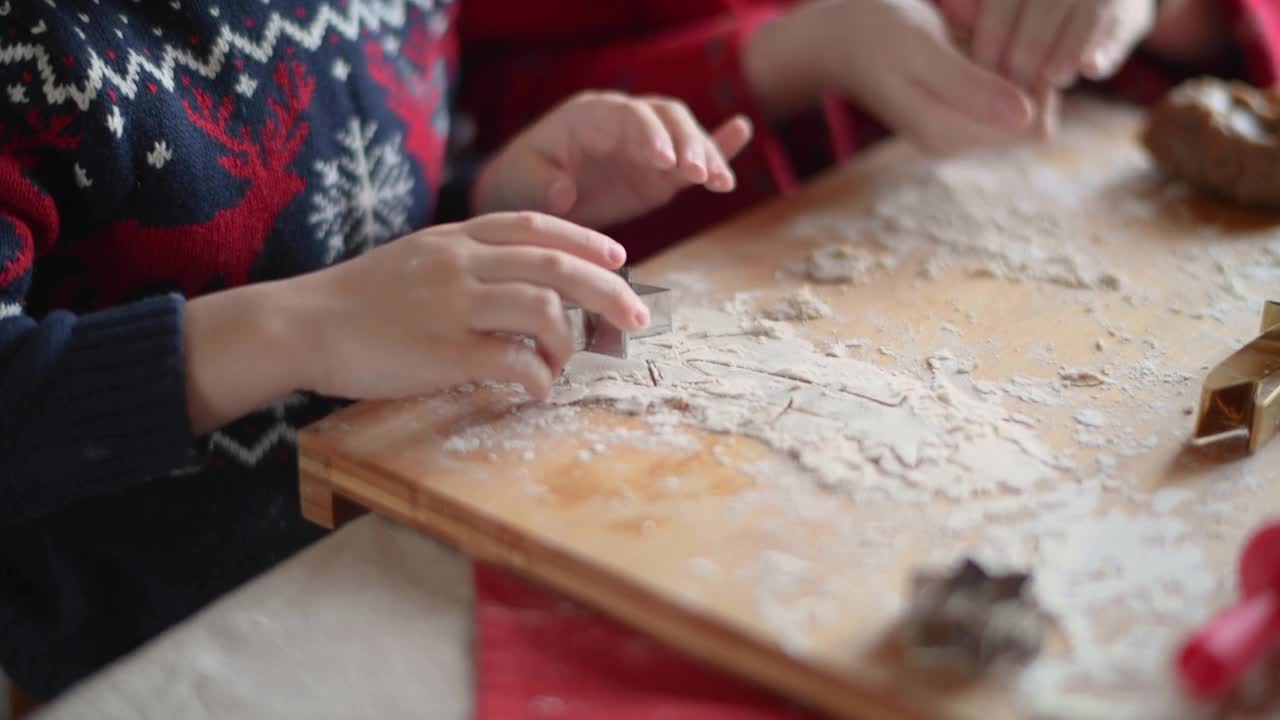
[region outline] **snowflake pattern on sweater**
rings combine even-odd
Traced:
[[[295,430],[340,404],[303,394],[286,398],[206,438],[191,438],[186,416],[181,323],[183,301],[208,292],[315,271],[432,222],[444,170],[457,62],[456,3],[448,0],[0,0],[0,456],[0,664],[30,690],[47,697],[318,536],[297,510]],[[148,608],[122,616],[119,607]]]
[[[448,118],[450,28],[451,5],[431,0],[343,0],[329,4],[246,1],[209,4],[192,1],[142,4],[126,0],[115,3],[37,3],[27,12],[13,8],[5,22],[11,41],[0,49],[0,71],[10,106],[5,113],[6,156],[27,158],[22,174],[28,195],[47,195],[38,211],[44,227],[15,227],[0,243],[5,260],[3,308],[22,307],[35,316],[59,307],[84,312],[171,290],[190,298],[213,290],[312,271],[428,223],[433,188],[441,175]],[[209,448],[260,447],[262,438],[235,438],[238,427],[210,439]],[[2,210],[13,225],[32,209],[8,203]],[[32,271],[47,263],[56,267],[52,279]],[[289,440],[273,426],[262,436]],[[233,450],[231,460],[262,456]]]
[[[346,153],[333,161],[315,161],[314,168],[319,189],[311,195],[312,211],[307,218],[327,244],[326,260],[330,262],[356,251],[363,251],[384,240],[404,233],[408,228],[408,217],[412,202],[413,183],[407,161],[400,149],[404,135],[397,133],[375,144],[378,127],[376,122],[365,122],[353,117],[346,128],[336,137]]]
[[[477,123],[453,132],[491,148],[575,90],[607,88],[680,96],[708,126],[741,112],[754,119],[758,137],[734,165],[743,184],[733,195],[685,194],[665,210],[616,232],[634,258],[752,205],[880,137],[883,129],[836,98],[784,127],[773,127],[755,104],[740,61],[749,36],[798,0],[647,0],[643,2],[540,2],[397,0],[0,0],[0,664],[27,690],[46,698],[319,535],[299,518],[291,442],[297,426],[325,410],[315,398],[291,397],[205,441],[207,452],[192,455],[183,396],[180,300],[166,293],[187,295],[313,269],[376,243],[386,228],[419,226],[433,215],[432,192],[445,184],[443,136],[450,131],[457,25],[466,28],[467,104]],[[1221,0],[1255,83],[1275,82],[1280,34],[1276,0]],[[1167,72],[1133,62],[1116,82],[1125,94],[1147,100],[1168,84]],[[395,195],[406,168],[413,187],[408,201]]]

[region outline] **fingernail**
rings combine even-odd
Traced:
[[[1089,60],[1090,68],[1094,74],[1100,74],[1105,73],[1110,61],[1109,55],[1102,49],[1094,51]]]
[[[642,307],[633,312],[633,318],[639,330],[648,326],[649,320],[649,312],[646,307]]]
[[[625,262],[626,256],[625,250],[621,246],[613,245],[607,252],[607,256],[610,262],[616,266],[620,266]]]

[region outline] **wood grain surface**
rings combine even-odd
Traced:
[[[1070,612],[1075,625],[1055,635],[1049,654],[1067,673],[1054,680],[944,690],[901,674],[879,651],[883,634],[898,614],[912,569],[962,555],[975,533],[947,527],[962,503],[941,498],[922,506],[857,501],[806,483],[798,468],[790,488],[841,508],[840,522],[804,523],[785,513],[730,513],[735,498],[763,489],[742,467],[772,452],[755,440],[697,431],[698,447],[681,450],[617,444],[583,462],[588,440],[549,428],[538,437],[535,459],[514,451],[449,452],[443,444],[460,429],[488,425],[497,433],[519,413],[501,393],[485,392],[355,405],[305,431],[300,438],[304,513],[329,526],[370,508],[567,594],[705,660],[835,716],[849,718],[985,718],[1043,716],[1065,696],[1082,704],[1060,717],[1196,717],[1201,710],[1177,701],[1166,654],[1194,623],[1231,597],[1239,543],[1256,523],[1280,509],[1280,448],[1273,446],[1250,458],[1193,454],[1185,448],[1204,371],[1254,332],[1276,266],[1249,278],[1228,276],[1277,237],[1268,221],[1163,187],[1135,143],[1139,112],[1087,103],[1070,110],[1067,141],[1029,152],[1067,186],[1062,193],[1089,231],[1070,241],[1125,279],[1117,290],[1081,290],[1048,283],[980,277],[959,268],[923,279],[918,257],[860,286],[818,289],[836,313],[803,326],[806,336],[861,338],[868,362],[915,370],[931,352],[957,348],[956,329],[977,363],[973,379],[998,383],[1018,376],[1053,380],[1061,367],[1140,368],[1156,347],[1170,379],[1139,382],[1120,371],[1106,386],[1067,389],[1060,404],[1005,402],[1032,419],[1042,437],[1075,468],[1043,495],[1100,482],[1101,496],[1087,517],[1132,516],[1120,529],[1178,521],[1178,536],[1107,548],[1108,538],[1070,537],[1068,552],[1044,560],[1106,569],[1108,551],[1126,568],[1141,567],[1150,552],[1151,592],[1132,593],[1119,584],[1138,575],[1130,568],[1111,594],[1102,586]],[[800,283],[779,270],[814,240],[794,237],[796,218],[863,213],[887,179],[930,164],[900,145],[887,145],[784,199],[682,244],[637,270],[640,281],[673,284],[696,276],[699,295],[715,300],[737,291],[783,291]],[[846,589],[835,614],[814,619],[817,645],[797,651],[762,614],[750,568],[782,538],[808,548],[819,575]],[[1193,590],[1164,587],[1160,547],[1195,555],[1186,562],[1204,569]],[[1108,421],[1097,442],[1082,442],[1074,415],[1090,407],[1105,408]],[[643,420],[599,409],[587,411],[593,426],[647,429]],[[687,565],[694,556],[728,569],[715,580],[691,578]],[[1023,519],[1010,538],[1033,547],[1040,527]],[[684,480],[676,490],[660,483],[673,475]],[[1140,642],[1127,634],[1126,624],[1142,628]],[[1017,506],[1036,513],[1033,497]],[[1055,202],[1052,192],[1028,202]]]

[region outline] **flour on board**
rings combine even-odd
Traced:
[[[1163,413],[1189,419],[1206,366],[1166,348],[1110,310],[1122,306],[1191,319],[1204,327],[1196,345],[1231,348],[1253,327],[1226,327],[1223,318],[1238,317],[1268,288],[1280,287],[1280,240],[1234,239],[1218,248],[1174,247],[1162,261],[1165,274],[1216,277],[1207,297],[1178,288],[1165,297],[1141,278],[1122,278],[1091,248],[1110,241],[1087,233],[1080,219],[1098,202],[1142,222],[1196,222],[1176,205],[1176,191],[1135,182],[1133,192],[1111,192],[1112,176],[1072,183],[1015,152],[1000,163],[956,162],[936,167],[908,166],[863,207],[826,210],[787,221],[781,232],[800,246],[783,270],[816,285],[783,295],[751,293],[715,306],[710,285],[682,275],[653,281],[697,290],[682,297],[674,333],[637,342],[628,361],[584,355],[574,359],[547,407],[526,406],[512,425],[463,430],[447,444],[462,453],[496,448],[523,451],[549,430],[571,431],[587,443],[659,448],[673,453],[704,448],[695,430],[754,437],[782,456],[734,466],[755,480],[752,490],[723,501],[729,519],[751,518],[762,549],[745,573],[754,610],[789,653],[808,653],[855,598],[869,617],[891,617],[902,608],[901,557],[946,566],[968,553],[995,569],[1034,569],[1036,595],[1056,618],[1062,647],[1033,664],[1018,682],[1018,694],[1032,717],[1164,720],[1201,717],[1180,702],[1167,663],[1177,641],[1235,593],[1220,548],[1235,548],[1270,509],[1253,498],[1269,475],[1246,463],[1222,468],[1211,483],[1159,490],[1137,487],[1130,465],[1162,441],[1143,420]],[[995,374],[973,365],[982,332],[972,311],[958,311],[929,344],[904,336],[880,355],[884,333],[867,340],[809,337],[831,309],[822,299],[901,269],[920,255],[923,283],[952,271],[1036,285],[1063,296],[1088,323],[1085,358],[1059,343],[1035,354],[1041,373],[1020,365],[1017,376]],[[682,567],[693,589],[735,580],[736,564],[701,547]],[[640,427],[594,427],[586,410],[599,405],[635,417]],[[1144,160],[1135,156],[1116,160],[1139,176]],[[1069,450],[1051,451],[1048,433],[1064,435]],[[811,526],[827,533],[818,544],[796,532]],[[715,445],[712,452],[724,464],[738,462]],[[851,506],[864,512],[856,523],[842,516]],[[1028,193],[1010,196],[1010,177]]]

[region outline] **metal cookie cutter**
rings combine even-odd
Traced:
[[[947,670],[969,675],[1018,668],[1031,662],[1041,651],[1051,620],[1030,590],[1031,576],[1025,573],[992,574],[973,559],[965,559],[947,572],[917,572],[912,578],[910,604],[900,626],[908,662],[922,670]]]
[[[1242,435],[1248,439],[1248,452],[1255,452],[1280,429],[1280,302],[1268,301],[1264,308],[1261,334],[1210,372],[1203,387],[1193,445],[1206,445]]]
[[[631,282],[629,268],[624,267],[617,272],[625,278],[650,312],[650,325],[639,332],[628,332],[612,324],[605,318],[595,313],[586,312],[583,308],[573,305],[565,305],[575,337],[575,350],[607,355],[619,358],[628,358],[630,340],[665,334],[672,329],[672,305],[670,289]]]

